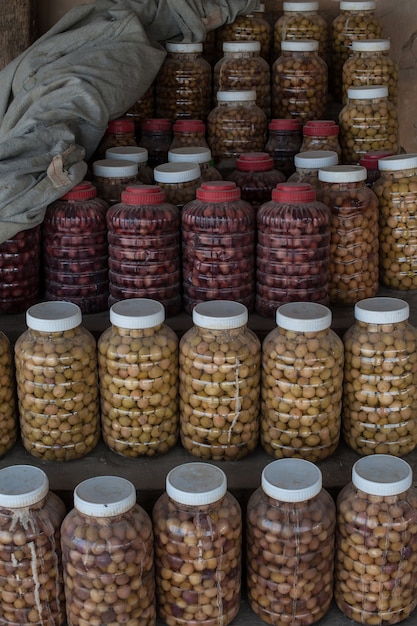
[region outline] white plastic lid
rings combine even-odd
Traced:
[[[284,13],[287,11],[292,12],[297,11],[295,12],[300,12],[315,11],[319,9],[319,1],[291,2],[287,2],[283,1],[283,9]]]
[[[49,481],[44,471],[34,466],[28,465],[15,465],[6,467],[0,470],[0,506],[11,509],[27,507],[35,504],[39,502],[48,494],[49,488]]]
[[[261,48],[261,43],[257,40],[255,41],[226,41],[222,43],[222,48],[224,52],[259,52]]]
[[[376,99],[386,97],[388,96],[388,86],[373,85],[375,86],[359,87],[349,87],[347,94],[349,99]]]
[[[367,171],[365,167],[357,165],[335,165],[333,166],[324,167],[319,169],[318,176],[319,181],[332,183],[347,182],[359,182],[367,179]]]
[[[110,309],[110,322],[114,325],[126,329],[140,329],[151,328],[159,325],[165,321],[165,310],[163,305],[159,302],[155,300],[143,298],[133,298],[120,301],[112,305]]]
[[[136,503],[136,493],[134,485],[129,481],[123,478],[116,476],[98,476],[86,480],[77,485],[74,491],[74,506],[80,512],[86,515],[94,517],[109,517],[119,515],[131,509]]]
[[[205,147],[196,147],[188,146],[184,147],[174,148],[168,151],[168,162],[173,162],[206,163],[211,161],[212,154],[210,149]]]
[[[282,304],[276,311],[276,322],[277,326],[290,330],[302,332],[308,332],[324,330],[331,326],[332,318],[332,311],[327,307],[318,303],[298,302]]]
[[[396,155],[385,157],[378,159],[378,169],[381,171],[395,171],[409,169],[413,169],[417,168],[417,154],[399,154],[401,155]]]
[[[200,303],[195,306],[192,312],[192,318],[194,324],[203,328],[214,329],[227,329],[238,328],[246,324],[248,320],[248,310],[246,306],[238,302],[223,300],[214,300]]]
[[[158,165],[154,168],[154,178],[155,182],[171,183],[186,182],[194,180],[201,176],[201,171],[198,163],[184,162],[169,162]]]
[[[148,158],[148,149],[137,146],[119,146],[106,149],[105,155],[106,159],[126,160],[134,162],[139,163],[147,162]]]
[[[351,43],[351,51],[385,51],[390,49],[390,39],[369,39],[367,40],[353,40]]]
[[[216,96],[218,102],[229,102],[244,101],[242,102],[251,101],[256,101],[256,90],[237,90],[235,91],[218,91]]]
[[[354,315],[357,320],[367,323],[380,324],[388,324],[397,323],[409,319],[409,304],[402,299],[389,297],[376,297],[364,299],[355,304],[354,311]]]
[[[406,491],[411,487],[413,475],[411,466],[407,462],[400,458],[391,455],[379,454],[363,457],[354,463],[352,470],[352,483],[359,489],[365,493],[374,495],[385,496],[397,495]]]
[[[225,473],[219,468],[208,463],[194,462],[190,462],[173,468],[168,474],[166,478],[166,491],[168,496],[178,503],[186,505],[206,505],[218,501],[226,494],[227,488],[227,479]]]
[[[376,0],[365,0],[361,1],[357,0],[341,0],[340,4],[339,6],[340,10],[350,10],[354,11],[367,10],[374,10],[376,7]]]
[[[306,501],[314,497],[321,491],[322,485],[322,475],[320,469],[313,463],[306,460],[294,458],[286,458],[273,461],[264,468],[261,478],[261,487],[266,494],[274,499],[286,502],[299,502]]]
[[[294,156],[294,164],[296,168],[307,169],[320,169],[318,168],[338,164],[339,160],[338,155],[335,151],[321,150],[313,150],[299,153]]]
[[[116,159],[103,159],[98,161],[93,162],[93,175],[96,176],[109,177],[107,178],[134,176],[138,174],[138,165],[135,161]]]
[[[311,39],[309,40],[304,40],[298,39],[300,40],[283,40],[281,43],[281,51],[317,51],[319,47],[319,41]]]
[[[39,331],[48,332],[59,332],[72,329],[80,325],[82,321],[82,313],[80,307],[72,302],[60,301],[49,301],[36,304],[30,307],[26,313],[26,322],[29,328]]]
[[[191,43],[175,42],[166,42],[166,48],[167,52],[189,53],[200,52],[203,50],[203,44],[198,42]]]

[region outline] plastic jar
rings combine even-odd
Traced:
[[[330,606],[333,593],[334,547],[336,513],[334,500],[322,486],[322,476],[319,468],[305,459],[281,459],[268,464],[262,471],[261,486],[251,495],[247,507],[247,581],[249,606],[264,622],[278,626],[313,624],[326,614]]]
[[[235,300],[245,305],[249,310],[253,310],[255,291],[255,230],[256,226],[254,209],[249,203],[241,199],[241,192],[234,182],[230,181],[219,182],[214,181],[203,183],[197,191],[196,199],[185,205],[182,212],[182,268],[184,309],[190,315],[196,304],[210,300]]]
[[[38,301],[40,289],[41,230],[40,225],[30,229],[20,231],[16,235],[0,244],[0,314],[15,314],[24,312],[27,307]]]
[[[379,160],[387,156],[393,156],[393,153],[389,150],[375,150],[367,153],[361,158],[359,164],[367,169],[367,174],[366,185],[372,189],[374,184],[380,177],[379,164]]]
[[[178,403],[178,338],[175,332],[165,324],[165,312],[162,304],[154,300],[137,298],[115,303],[110,309],[110,327],[102,333],[98,341],[98,353],[102,430],[105,443],[112,450],[128,457],[151,456],[168,452],[177,443],[179,418]]]
[[[378,201],[376,195],[365,184],[367,174],[366,169],[361,166],[349,166],[339,165],[320,169],[318,174],[320,185],[317,195],[321,202],[327,205],[331,211],[330,262],[329,296],[331,304],[354,304],[361,299],[376,296],[379,286],[379,250],[378,227]]]
[[[254,450],[258,442],[260,397],[261,352],[260,339],[247,327],[248,315],[247,308],[239,302],[217,300],[197,304],[192,311],[193,326],[180,339],[180,430],[182,444],[192,455],[216,461],[241,459]]]
[[[134,485],[126,479],[116,476],[101,476],[88,479],[78,484],[74,491],[74,507],[67,515],[62,523],[61,534],[63,566],[68,624],[128,624],[132,626],[154,626],[156,622],[155,589],[153,555],[153,531],[150,517],[136,502],[136,493]]]
[[[200,174],[202,181],[222,180],[222,176],[218,170],[212,164],[212,159],[211,150],[207,147],[193,147],[188,147],[171,148],[168,153],[168,162],[187,163],[194,163],[199,165],[200,169]]]
[[[137,143],[140,141],[141,133],[141,124],[144,119],[150,119],[154,117],[155,111],[154,101],[155,97],[155,83],[152,83],[142,96],[126,111],[125,116],[133,121],[135,125],[135,139]]]
[[[206,139],[206,125],[202,120],[184,119],[178,119],[173,125],[173,139],[170,146],[170,150],[176,149],[182,147],[202,147],[209,148]]]
[[[265,147],[265,151],[274,158],[274,165],[276,169],[280,171],[288,178],[295,170],[294,157],[300,150],[302,142],[302,121],[299,119],[272,119],[268,125],[268,135]]]
[[[328,54],[328,29],[326,20],[319,11],[319,1],[289,2],[283,1],[283,13],[275,22],[273,30],[273,41],[274,59],[278,58],[281,54],[281,42],[284,40],[305,39],[318,41],[319,45],[318,50],[319,55],[326,61]]]
[[[195,162],[169,162],[156,166],[154,170],[154,178],[156,183],[166,194],[167,201],[175,205],[181,210],[184,205],[192,200],[196,198],[196,191],[203,181],[199,164]]]
[[[138,143],[142,147],[148,149],[148,164],[153,170],[155,166],[167,162],[167,155],[173,139],[173,122],[169,119],[148,118],[141,121],[141,135]]]
[[[166,477],[166,491],[155,503],[152,514],[155,538],[156,593],[158,614],[167,626],[184,626],[188,624],[207,626],[227,625],[234,619],[240,608],[242,520],[241,509],[236,499],[227,489],[227,477],[221,469],[208,463],[187,463],[173,468]]]
[[[121,201],[121,194],[128,186],[139,182],[138,179],[138,164],[132,161],[117,159],[103,159],[98,161],[93,162],[93,182],[97,189],[97,195],[110,205],[115,204]]]
[[[271,51],[272,37],[272,26],[265,16],[265,8],[264,4],[259,4],[258,10],[255,10],[245,15],[238,15],[233,22],[225,24],[216,30],[216,39],[217,61],[223,56],[223,43],[227,41],[260,41],[261,45],[260,54],[269,64]]]
[[[35,457],[50,461],[66,461],[83,457],[96,446],[100,435],[96,342],[92,334],[82,326],[82,316],[80,308],[71,302],[50,302],[35,304],[26,311],[27,330],[18,337],[15,346],[15,362],[22,442],[26,450]]]
[[[255,308],[259,314],[269,317],[274,317],[278,306],[287,302],[306,301],[328,304],[329,278],[330,234],[330,212],[327,206],[316,200],[316,191],[308,184],[286,182],[278,185],[272,192],[272,201],[262,204],[257,213],[257,227],[258,237],[256,262],[257,268],[256,303]]]
[[[164,305],[167,315],[177,314],[181,308],[180,281],[180,216],[178,208],[173,204],[166,201],[166,194],[157,186],[144,186],[128,187],[122,195],[122,202],[110,208],[107,214],[109,249],[109,266],[110,290],[109,306],[120,300],[135,298],[149,298],[158,300]]]
[[[319,183],[318,174],[320,169],[326,167],[336,165],[338,164],[338,156],[336,152],[328,150],[310,150],[312,151],[301,152],[295,155],[294,159],[294,163],[296,170],[288,179],[288,182],[308,183],[315,189],[319,189]]]
[[[321,461],[335,452],[340,439],[344,351],[343,342],[331,328],[332,313],[327,307],[314,303],[294,302],[280,306],[276,312],[276,327],[265,338],[262,345],[262,383],[261,420],[261,443],[265,450],[277,458],[298,457],[314,462]]]
[[[339,133],[339,126],[333,120],[310,120],[302,127],[303,139],[300,152],[305,152],[313,150],[330,150],[337,153],[339,160],[341,159],[341,148],[338,137]]]
[[[228,175],[228,180],[234,181],[236,185],[241,191],[241,196],[243,200],[250,202],[255,209],[265,202],[271,200],[272,190],[280,183],[284,182],[287,179],[283,173],[274,168],[274,159],[267,152],[256,152],[241,154],[236,161],[236,169]]]
[[[97,197],[97,190],[91,182],[83,181],[47,207],[42,225],[43,263],[45,294],[46,300],[63,300],[70,301],[78,305],[83,313],[97,313],[107,309],[108,293],[108,253],[106,212],[109,206],[107,202]]]
[[[407,618],[417,606],[417,595],[415,571],[417,566],[417,495],[412,483],[412,470],[408,463],[401,459],[384,455],[377,455],[360,459],[353,465],[351,482],[340,492],[337,501],[337,533],[334,595],[337,606],[348,618],[369,626],[396,624]]]
[[[0,457],[4,456],[12,447],[16,441],[17,437],[17,415],[15,397],[15,377],[11,344],[7,336],[0,330],[0,378],[1,382],[0,391]]]
[[[49,480],[42,469],[28,465],[15,465],[0,469],[0,531],[2,539],[2,546],[0,562],[0,579],[1,591],[0,608],[3,623],[9,625],[35,624],[39,626],[61,625],[65,624],[65,603],[61,564],[60,527],[65,514],[65,506],[58,496],[49,491]]]
[[[157,117],[170,119],[174,121],[181,118],[206,120],[211,106],[212,71],[211,66],[202,56],[203,43],[166,42],[167,55],[159,71],[155,81],[155,108]]]
[[[132,161],[138,164],[138,168],[137,179],[139,183],[150,185],[154,184],[153,169],[148,164],[148,152],[146,148],[135,146],[123,146],[119,147],[113,147],[106,150],[105,159],[113,159],[125,161]]]
[[[97,159],[104,159],[106,151],[111,147],[122,146],[136,146],[135,131],[135,124],[133,120],[128,118],[120,118],[109,121],[107,128],[101,141],[97,149]]]
[[[373,190],[378,198],[379,208],[380,275],[380,280],[384,285],[397,289],[408,290],[417,288],[417,236],[416,219],[417,207],[416,203],[417,179],[417,154],[403,154],[381,158],[378,162],[381,177],[374,183]]]
[[[409,306],[405,301],[395,298],[378,297],[363,300],[355,305],[355,322],[345,334],[343,339],[345,347],[345,374],[342,423],[344,436],[349,446],[361,455],[380,454],[390,454],[396,456],[404,456],[416,447],[417,439],[417,353],[417,331],[409,322]]]

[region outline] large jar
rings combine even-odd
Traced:
[[[363,300],[355,305],[355,322],[343,337],[345,348],[345,364],[342,423],[344,436],[349,446],[362,455],[378,454],[382,453],[397,456],[404,456],[416,447],[417,437],[417,331],[409,322],[409,304],[398,298],[377,297]]]
[[[154,102],[155,96],[155,83],[153,82],[138,100],[126,111],[125,116],[133,121],[135,125],[135,139],[138,144],[141,136],[141,124],[144,119],[150,119],[154,117],[154,110],[155,106]]]
[[[106,150],[105,157],[107,159],[113,159],[125,161],[132,161],[138,164],[137,181],[138,183],[147,184],[154,184],[153,169],[148,164],[148,152],[146,148],[135,146],[116,146]]]
[[[111,326],[102,333],[98,341],[98,354],[102,431],[105,444],[114,451],[127,457],[152,456],[168,452],[177,443],[179,418],[178,403],[178,338],[175,332],[165,324],[165,312],[162,304],[154,300],[137,298],[118,302],[110,307]]]
[[[286,179],[285,175],[274,167],[274,159],[267,152],[256,152],[241,154],[236,161],[236,169],[228,175],[228,180],[234,181],[236,185],[241,191],[242,199],[250,203],[256,209],[265,202],[271,200],[272,194],[272,190],[280,183],[284,182]]]
[[[318,41],[319,45],[318,50],[319,55],[326,61],[328,54],[328,29],[326,19],[319,11],[319,1],[309,1],[283,2],[283,13],[275,22],[273,30],[273,43],[274,59],[278,58],[281,54],[281,43],[283,40],[306,39]]]
[[[279,118],[294,118],[299,119],[304,123],[310,120],[323,118],[327,107],[328,77],[327,63],[318,54],[318,44],[317,40],[298,39],[281,41],[281,56],[273,63],[271,72],[272,88],[272,102],[271,109],[272,117]]]
[[[344,353],[343,342],[331,328],[332,315],[330,309],[320,304],[296,302],[280,306],[276,313],[276,327],[264,339],[262,347],[261,412],[261,443],[265,450],[277,458],[296,457],[316,462],[328,457],[335,452],[340,439]]]
[[[170,146],[170,150],[182,147],[202,147],[209,148],[206,139],[206,125],[202,120],[186,119],[177,119],[172,127],[173,133],[173,139]]]
[[[168,202],[175,205],[180,211],[186,203],[195,199],[196,195],[196,191],[203,181],[201,175],[201,170],[198,162],[180,162],[168,162],[159,165],[154,168],[154,176],[155,182],[165,194]]]
[[[229,41],[236,41],[240,42],[247,41],[259,41],[261,44],[260,54],[269,64],[271,51],[272,37],[272,26],[265,15],[265,5],[261,3],[256,10],[244,15],[237,15],[233,22],[226,23],[216,30],[216,57],[217,61],[223,56],[223,43]]]
[[[12,447],[16,441],[17,437],[17,416],[15,390],[15,374],[13,360],[13,354],[10,341],[4,333],[0,330],[0,379],[1,383],[0,388],[0,457],[4,456]]]
[[[196,199],[184,205],[181,217],[182,225],[182,267],[184,308],[189,315],[196,304],[210,300],[235,300],[245,305],[249,310],[253,310],[255,293],[255,234],[256,226],[254,209],[249,203],[241,199],[241,191],[233,181],[213,181],[204,183],[197,190]]]
[[[313,188],[318,189],[320,185],[318,176],[320,168],[337,165],[339,161],[337,152],[330,150],[323,150],[317,149],[298,153],[294,157],[295,172],[288,178],[288,182],[293,182],[306,184],[310,184]]]
[[[185,163],[191,163],[198,164],[200,169],[200,175],[203,182],[217,180],[215,181],[222,180],[222,177],[220,173],[212,164],[212,159],[211,150],[207,147],[199,147],[183,146],[185,147],[171,148],[168,153],[168,162]]]
[[[0,243],[0,314],[15,314],[24,312],[27,307],[37,302],[40,294],[40,273],[41,247],[41,225],[21,231],[11,238]]]
[[[48,478],[42,469],[28,465],[11,465],[0,470],[0,530],[2,546],[0,560],[0,609],[2,624],[9,626],[19,626],[31,624],[39,626],[62,626],[66,623],[64,589],[62,576],[60,534],[60,527],[65,514],[65,507],[60,498],[50,491]]]
[[[417,493],[412,484],[412,470],[409,464],[401,459],[384,455],[361,458],[353,465],[351,482],[346,485],[337,498],[337,529],[334,596],[337,606],[349,619],[369,626],[397,624],[408,617],[417,606],[417,580],[415,574],[417,566]]]
[[[378,201],[376,195],[366,185],[367,172],[363,166],[353,166],[337,165],[321,168],[318,173],[320,187],[317,192],[318,198],[331,210],[330,267],[329,296],[332,304],[352,305],[364,298],[376,296],[379,286]]]
[[[25,312],[28,329],[18,337],[15,346],[15,361],[21,435],[24,447],[33,456],[50,461],[66,461],[83,457],[96,446],[100,435],[96,342],[92,334],[82,326],[82,314],[78,305],[68,302],[51,301],[34,305]]]
[[[318,302],[324,304],[328,303],[330,239],[330,212],[326,205],[316,201],[316,191],[308,184],[286,182],[278,185],[272,192],[272,201],[262,204],[257,213],[257,227],[258,237],[256,266],[257,264],[256,310],[259,314],[269,317],[274,317],[278,306],[287,302],[304,301]]]
[[[408,290],[417,288],[417,227],[416,223],[417,215],[416,193],[417,189],[417,154],[402,154],[382,158],[378,160],[380,176],[372,188],[378,198],[379,208],[380,271],[380,279],[383,284],[395,289]]]
[[[187,463],[173,468],[166,477],[166,491],[155,503],[152,514],[155,538],[156,593],[158,614],[167,626],[227,626],[237,614],[240,606],[242,522],[241,509],[236,499],[227,489],[227,477],[221,469],[208,463]]]
[[[106,151],[111,147],[124,146],[135,146],[137,145],[135,137],[135,124],[133,120],[128,118],[120,118],[109,121],[107,128],[101,141],[97,149],[97,154],[96,152],[97,159],[104,159]]]
[[[141,125],[141,132],[140,139],[138,143],[141,147],[146,148],[148,152],[148,165],[152,168],[167,161],[167,155],[173,139],[173,123],[171,119],[157,118],[147,118],[142,120]]]
[[[322,477],[320,469],[312,463],[301,459],[281,459],[268,464],[262,471],[261,485],[250,497],[247,507],[247,581],[249,606],[265,623],[277,626],[296,626],[313,624],[322,618],[330,608],[333,592],[334,546],[336,515],[334,500],[322,486]]]
[[[309,120],[303,127],[303,141],[300,150],[301,153],[315,150],[328,150],[336,152],[340,161],[341,155],[341,149],[338,137],[339,133],[339,126],[332,120]]]
[[[138,163],[133,161],[121,159],[103,159],[93,162],[93,182],[97,189],[97,195],[110,205],[115,204],[121,201],[122,192],[130,185],[139,183],[138,176]]]
[[[193,325],[180,339],[180,428],[182,444],[192,455],[213,460],[236,460],[242,458],[255,449],[258,441],[259,427],[261,357],[261,347],[259,339],[247,326],[248,312],[244,305],[231,301],[209,301],[195,305],[192,313]]]
[[[132,626],[154,626],[156,621],[155,591],[153,553],[153,531],[150,517],[136,502],[136,491],[132,482],[117,476],[100,476],[87,479],[77,485],[74,491],[74,508],[66,515],[61,528],[62,555],[68,626],[78,626],[90,624],[128,624]]]
[[[287,179],[295,170],[294,159],[295,155],[299,152],[302,144],[302,121],[299,119],[272,119],[268,125],[268,132],[267,141],[265,145],[265,151],[274,158],[274,164],[275,168],[283,173]]]

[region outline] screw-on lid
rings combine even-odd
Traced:
[[[235,91],[218,91],[216,96],[218,102],[237,102],[241,101],[244,102],[249,101],[253,102],[256,101],[256,90],[237,90]]]
[[[285,40],[281,41],[281,51],[293,51],[295,52],[300,51],[302,52],[317,51],[319,47],[319,42],[313,39],[307,40],[297,39],[299,40]]]
[[[138,164],[135,162],[127,160],[113,159],[104,159],[93,162],[93,175],[96,176],[108,177],[108,178],[136,176],[138,173]]]
[[[82,321],[82,313],[80,307],[72,302],[60,301],[48,301],[33,305],[26,311],[26,323],[30,329],[46,332],[58,332],[72,329],[80,325]]]
[[[233,181],[205,181],[196,191],[196,199],[208,202],[232,202],[240,199],[241,195],[241,190]]]
[[[388,97],[388,87],[384,86],[374,85],[375,86],[357,87],[349,87],[347,92],[348,100],[356,99],[360,100],[361,99],[377,99],[381,98]]]
[[[308,12],[317,11],[319,8],[319,1],[302,1],[300,2],[294,1],[290,2],[283,2],[283,9],[284,13],[288,11],[289,12]]]
[[[214,329],[220,330],[238,328],[247,324],[248,318],[248,311],[246,306],[238,302],[222,300],[213,300],[199,303],[195,306],[192,312],[192,318],[194,324],[203,328]]]
[[[128,186],[121,194],[121,202],[126,204],[137,205],[160,204],[164,202],[166,198],[166,194],[158,185],[138,185],[136,186]]]
[[[341,182],[345,183],[350,182],[359,182],[367,179],[367,171],[365,167],[358,165],[333,165],[335,166],[322,167],[319,169],[318,176],[319,181],[333,183],[337,183]]]
[[[387,297],[375,297],[364,299],[355,304],[354,311],[355,318],[366,323],[379,324],[388,324],[397,323],[409,319],[409,304],[405,301],[397,298]]]
[[[259,52],[261,48],[261,42],[257,40],[255,41],[227,41],[223,42],[222,46],[223,52]]]
[[[195,506],[211,504],[219,500],[226,494],[227,488],[227,479],[225,473],[219,468],[209,463],[191,462],[173,468],[168,474],[166,478],[166,489],[167,495],[175,501],[181,504]]]
[[[135,129],[134,121],[128,118],[122,118],[120,119],[111,120],[108,124],[106,132],[109,133],[133,133]]]
[[[274,202],[303,203],[313,202],[316,198],[316,192],[309,183],[288,182],[280,183],[272,190],[272,199]]]
[[[303,136],[337,136],[339,132],[339,127],[334,121],[330,120],[318,120],[316,121],[309,121],[304,125],[303,130]]]
[[[134,162],[139,163],[147,162],[148,158],[148,149],[137,146],[120,146],[116,147],[108,148],[105,153],[105,158],[107,159],[126,160]]]
[[[60,199],[63,200],[70,200],[72,201],[79,200],[81,201],[91,199],[97,196],[97,191],[95,186],[89,181],[83,181],[78,184],[69,191],[64,194]]]
[[[211,161],[211,150],[205,147],[189,146],[183,146],[185,147],[174,148],[168,151],[168,162],[180,162],[199,163],[207,163]]]
[[[339,160],[337,152],[329,150],[312,150],[299,153],[294,156],[294,164],[296,168],[307,169],[317,169],[328,166],[337,165]]]
[[[201,175],[201,171],[198,163],[182,162],[183,163],[175,162],[169,162],[158,165],[154,168],[154,178],[155,182],[170,183],[186,182],[198,179]]]
[[[303,124],[301,119],[284,119],[277,118],[271,120],[268,125],[268,130],[278,130],[299,131],[302,129]]]
[[[174,123],[172,128],[174,132],[198,132],[205,133],[206,127],[202,120],[192,119],[177,119]]]
[[[351,50],[360,52],[377,51],[386,51],[390,49],[390,39],[368,39],[366,40],[353,40],[351,43]]]
[[[276,312],[276,322],[279,327],[289,330],[301,332],[310,332],[319,331],[330,328],[332,320],[332,311],[327,307],[317,303],[301,302],[285,303],[279,307]]]
[[[162,132],[172,132],[173,123],[170,119],[162,118],[146,118],[141,121],[141,130],[145,132],[151,132],[155,131]]]
[[[393,155],[393,152],[389,150],[385,150],[381,149],[381,150],[370,151],[361,157],[359,164],[364,167],[368,169],[374,170],[378,169],[379,165],[379,160],[382,158]]]
[[[403,493],[411,487],[413,474],[411,466],[402,459],[391,455],[379,454],[363,457],[354,463],[352,470],[352,484],[365,493],[374,495],[385,496],[390,496]]]
[[[417,168],[417,154],[400,154],[381,158],[378,162],[378,166],[381,171],[396,171],[409,169],[413,169]]]
[[[301,502],[309,500],[317,495],[322,490],[322,475],[320,469],[313,463],[304,459],[290,458],[275,460],[270,463],[263,469],[261,477],[261,487],[266,494],[276,500],[287,502]]]
[[[86,515],[94,517],[109,517],[119,515],[131,509],[136,503],[136,493],[134,485],[129,481],[123,478],[116,476],[99,476],[97,477],[89,478],[77,485],[74,491],[74,506],[80,512]]]
[[[110,322],[116,326],[126,329],[142,329],[155,327],[163,323],[165,319],[165,310],[163,305],[159,302],[155,300],[143,298],[134,298],[120,301],[112,305],[110,309]]]
[[[189,53],[202,52],[203,48],[203,44],[198,42],[189,43],[179,42],[166,42],[166,48],[167,52],[184,53]]]
[[[11,465],[0,470],[0,507],[9,509],[20,508],[31,506],[39,502],[48,494],[49,488],[49,482],[47,476],[43,470],[34,466],[28,465]]]
[[[376,6],[376,0],[361,0],[363,1],[355,0],[341,0],[339,6],[340,10],[347,11],[351,11],[374,10]]]
[[[244,153],[240,155],[236,161],[236,166],[238,170],[243,171],[266,171],[274,168],[274,158],[267,153],[263,152],[253,152],[251,153]]]

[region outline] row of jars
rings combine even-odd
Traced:
[[[334,598],[337,607],[350,619],[369,626],[395,624],[412,615],[417,603],[417,493],[412,484],[412,468],[404,460],[384,455],[362,458],[353,465],[351,478],[334,501],[322,484],[322,473],[316,465],[302,459],[283,459],[271,462],[262,470],[260,486],[250,496],[245,512],[229,490],[224,470],[209,463],[187,463],[173,468],[166,477],[166,487],[148,514],[138,503],[134,484],[116,475],[88,478],[75,487],[73,508],[67,513],[63,502],[49,488],[49,480],[42,469],[28,465],[12,466],[0,470],[0,501],[2,550],[0,555],[1,609],[5,626],[25,624],[83,626],[92,624],[154,626],[157,614],[167,626],[227,626],[239,612],[243,576],[246,580],[249,607],[264,622],[275,626],[313,624],[326,615]],[[243,520],[246,524],[246,543],[243,539]]]

